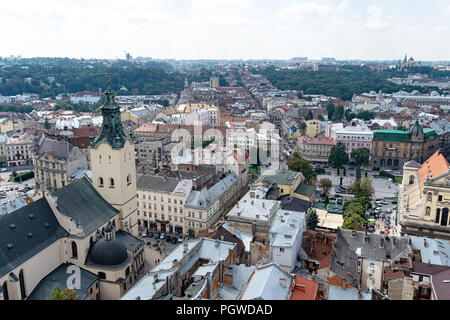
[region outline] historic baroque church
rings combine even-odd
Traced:
[[[109,86],[105,93],[105,104],[101,107],[103,122],[99,136],[91,138],[92,183],[85,177],[53,192],[45,192],[42,198],[28,205],[0,218],[0,300],[41,300],[50,299],[52,291],[58,286],[63,290],[69,287],[74,288],[79,299],[119,299],[127,290],[133,286],[144,270],[144,243],[136,237],[138,233],[137,220],[136,181],[133,137],[125,135],[120,120],[120,107],[115,103],[113,90]]]

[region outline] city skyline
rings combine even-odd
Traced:
[[[0,28],[14,31],[3,35],[5,44],[0,49],[0,56],[19,55],[26,57],[39,56],[81,58],[123,58],[126,51],[134,56],[151,57],[157,59],[197,60],[202,59],[230,60],[235,59],[288,59],[301,56],[317,59],[324,57],[334,57],[339,60],[394,60],[402,58],[406,53],[419,61],[430,61],[449,60],[444,54],[450,50],[450,0],[436,0],[432,6],[423,2],[396,1],[392,3],[384,0],[376,1],[333,0],[299,1],[286,0],[278,2],[247,0],[220,0],[216,1],[196,0],[175,1],[127,1],[126,10],[120,1],[80,1],[64,1],[49,0],[38,3],[26,0],[4,5],[0,14]]]

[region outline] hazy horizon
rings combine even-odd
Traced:
[[[110,59],[123,58],[126,51],[134,57],[151,57],[155,59],[199,60],[288,60],[294,57],[307,57],[312,60],[319,60],[324,57],[333,57],[339,60],[356,60],[389,61],[403,59],[405,53],[419,61],[448,61],[450,49],[450,0],[434,0],[432,5],[424,1],[388,0],[371,1],[363,0],[326,0],[306,1],[284,0],[277,1],[261,0],[147,0],[111,1],[95,0],[46,0],[40,1],[19,0],[3,4],[0,16],[3,44],[0,48],[0,56],[45,57],[56,57]]]

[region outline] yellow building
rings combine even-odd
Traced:
[[[399,220],[402,234],[421,236],[427,236],[433,238],[450,239],[450,224],[449,219],[450,197],[450,173],[449,164],[445,157],[437,151],[421,165],[414,161],[410,161],[404,165],[403,183],[399,188]]]
[[[306,121],[306,135],[309,137],[313,138],[317,137],[320,133],[321,129],[320,120],[313,120],[315,119]]]
[[[298,187],[305,179],[302,173],[289,170],[265,170],[262,174],[254,184],[256,186],[266,186],[264,187],[276,186],[278,189],[277,199],[278,198],[285,195],[293,196],[294,192]]]

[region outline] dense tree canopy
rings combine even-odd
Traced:
[[[414,73],[418,72],[428,74],[435,78],[449,76],[446,72],[440,72],[429,67],[413,68],[407,71],[389,70],[380,72],[372,71],[368,66],[344,66],[338,72],[332,71],[324,71],[290,70],[285,69],[279,70],[273,66],[269,66],[261,71],[275,86],[282,90],[303,90],[304,94],[323,94],[338,97],[344,100],[351,100],[354,94],[381,90],[386,93],[391,93],[402,90],[407,91],[417,90],[425,92],[432,90],[440,91],[438,88],[430,87],[424,88],[407,85],[398,85],[387,80],[393,77],[407,77],[410,72]]]
[[[342,168],[342,166],[348,164],[349,160],[348,154],[346,153],[345,146],[343,143],[339,142],[334,146],[333,146],[330,152],[328,163],[334,167],[338,168]]]
[[[149,63],[138,65],[122,62],[108,64],[104,63],[89,63],[83,60],[67,59],[56,59],[40,60],[36,61],[31,59],[23,60],[19,63],[4,66],[0,71],[0,95],[15,95],[23,93],[38,93],[42,98],[55,96],[61,93],[71,93],[83,91],[96,91],[100,88],[106,89],[107,75],[110,75],[112,88],[117,91],[124,85],[128,90],[127,94],[160,94],[176,92],[183,88],[184,78],[179,72],[171,72],[171,66],[164,63]],[[31,81],[24,80],[31,77]]]
[[[315,179],[316,175],[316,174],[313,168],[309,162],[301,157],[296,151],[292,156],[287,162],[288,167],[292,170],[295,171],[300,172],[304,175],[305,179],[306,182],[310,183]]]
[[[368,164],[370,156],[370,150],[366,148],[359,148],[357,149],[353,149],[351,153],[351,159],[353,159],[355,163],[355,165],[359,166],[366,165]]]

